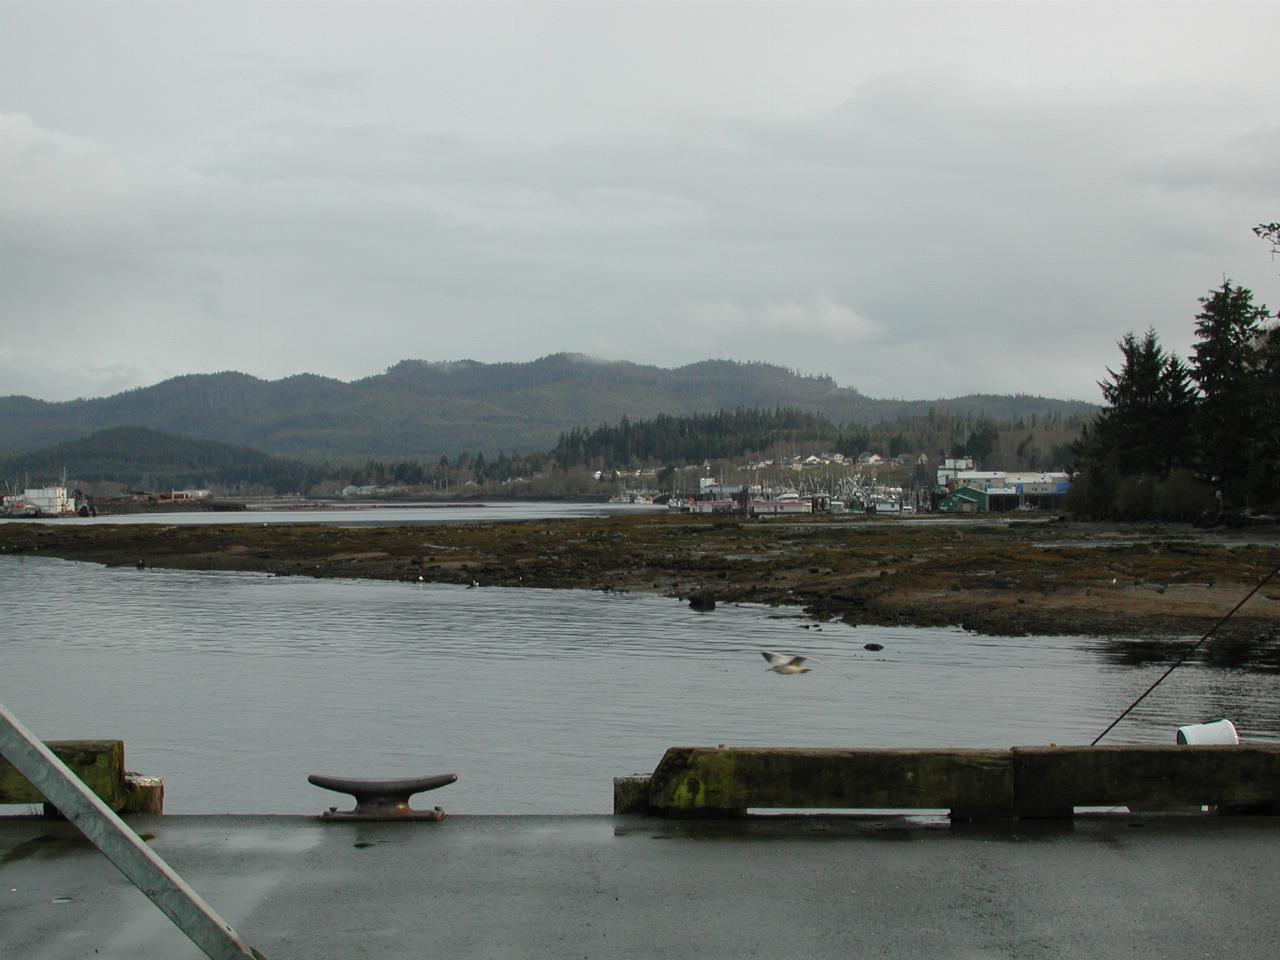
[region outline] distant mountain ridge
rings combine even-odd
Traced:
[[[1005,421],[1093,412],[1093,404],[1026,396],[975,395],[931,401],[878,400],[838,385],[829,377],[803,375],[772,364],[711,360],[671,369],[625,362],[602,361],[576,354],[558,354],[523,363],[401,361],[381,374],[349,382],[304,373],[271,382],[238,372],[185,375],[104,398],[49,402],[18,396],[0,397],[0,454],[14,455],[79,438],[110,427],[131,426],[253,448],[276,455],[309,458],[431,458],[461,452],[536,452],[554,448],[561,431],[665,414],[684,415],[747,408],[790,407],[823,414],[838,424],[871,424],[933,409]]]

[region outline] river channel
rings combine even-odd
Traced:
[[[668,512],[668,506],[643,503],[496,500],[488,502],[470,501],[337,503],[329,501],[308,501],[282,505],[273,501],[250,503],[247,509],[228,511],[199,510],[146,513],[106,513],[92,517],[39,518],[39,522],[60,525],[127,524],[192,525],[322,523],[350,526],[425,525],[449,523],[509,522],[527,520],[601,517],[644,512]],[[32,522],[27,519],[0,519],[0,524]]]
[[[117,568],[28,556],[0,558],[0,700],[43,739],[120,738],[131,770],[165,777],[168,813],[314,813],[346,799],[307,784],[308,773],[381,777],[457,772],[459,782],[415,801],[457,813],[598,813],[610,810],[612,777],[651,771],[668,745],[969,746],[1088,743],[1166,668],[1172,656],[1133,657],[1133,643],[1073,636],[986,637],[954,629],[878,628],[820,624],[786,609],[726,605],[702,614],[672,599],[644,595],[327,580],[239,573]],[[1280,675],[1196,660],[1178,669],[1103,742],[1172,742],[1179,725],[1229,716],[1245,740],[1280,741]],[[767,671],[761,649],[807,654],[820,660],[808,674],[784,677]]]

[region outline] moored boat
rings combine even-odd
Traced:
[[[5,495],[0,506],[0,514],[6,517],[63,517],[76,515],[80,510],[74,497],[69,494],[66,486],[27,488],[21,494]]]

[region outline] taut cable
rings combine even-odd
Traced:
[[[1095,738],[1090,745],[1095,745],[1109,732],[1178,667],[1183,663],[1266,584],[1280,573],[1279,565],[1265,577],[1228,613],[1218,621],[1190,648],[1138,697]]]

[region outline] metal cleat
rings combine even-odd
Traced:
[[[456,774],[450,774],[400,779],[373,779],[336,777],[312,774],[307,777],[309,782],[322,788],[353,795],[356,801],[355,810],[339,811],[334,806],[321,815],[322,819],[341,821],[415,820],[420,821],[441,821],[444,817],[444,810],[438,806],[431,810],[420,810],[410,807],[409,800],[414,794],[448,785],[458,779]]]

